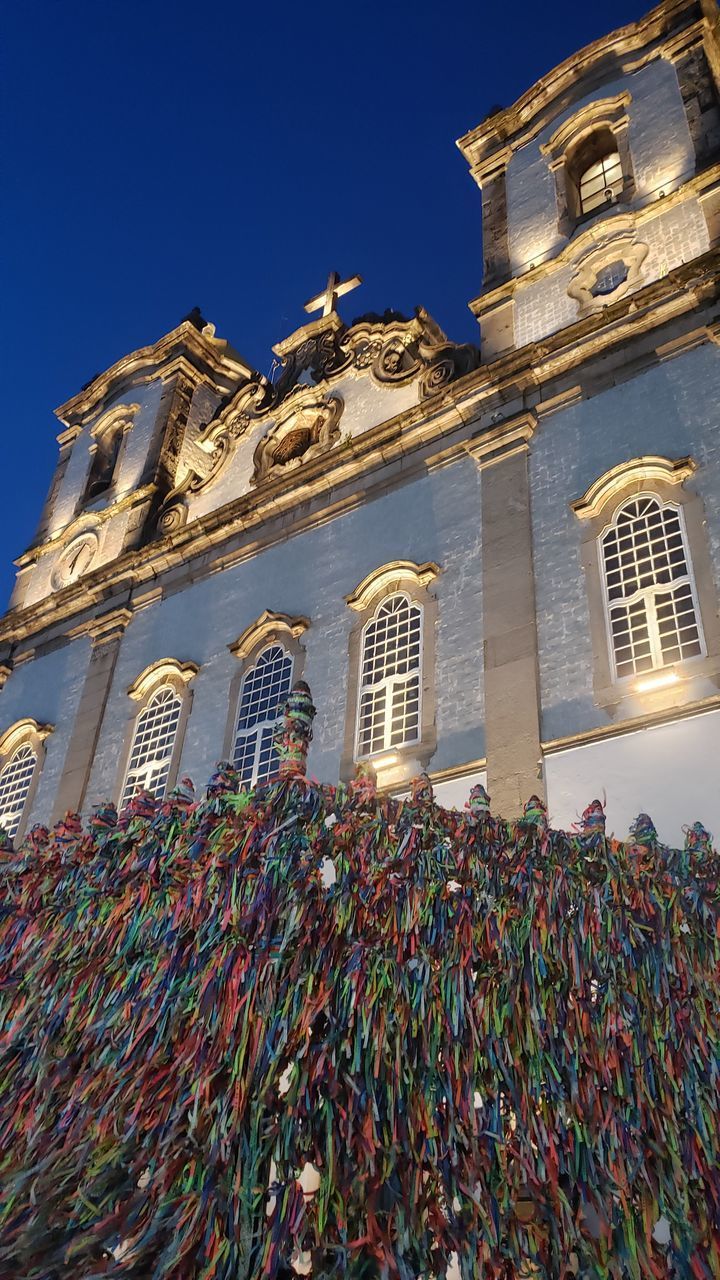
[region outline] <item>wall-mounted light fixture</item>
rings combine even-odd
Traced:
[[[392,751],[375,757],[371,757],[371,763],[376,770],[382,770],[393,766],[399,763],[400,757],[397,752]]]
[[[635,686],[637,692],[650,692],[662,688],[670,686],[679,682],[680,676],[674,671],[668,671],[639,680]]]

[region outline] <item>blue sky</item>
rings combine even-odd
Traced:
[[[421,302],[456,340],[475,340],[476,328],[466,303],[479,292],[481,276],[480,198],[454,140],[480,121],[492,104],[507,105],[549,68],[592,39],[643,14],[647,5],[628,0],[586,5],[560,0],[548,7],[420,0],[398,3],[245,5],[220,0],[202,5],[180,0],[18,0],[5,11],[3,261],[4,457],[8,487],[0,512],[0,594],[5,601],[15,578],[12,561],[32,539],[56,457],[54,408],[123,354],[159,338],[196,305],[252,364],[268,373],[272,346],[304,321],[303,302],[322,287],[330,269],[363,275],[365,285],[339,306],[345,316],[391,307],[408,312]]]

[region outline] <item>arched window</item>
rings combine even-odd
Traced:
[[[128,694],[139,703],[139,709],[133,722],[121,777],[120,806],[124,806],[139,789],[146,789],[160,799],[176,777],[185,724],[189,714],[191,695],[187,687],[199,668],[192,662],[181,663],[173,659],[164,659],[148,667],[130,689]]]
[[[27,741],[17,748],[0,770],[0,825],[11,838],[15,836],[21,821],[39,758]]]
[[[628,140],[629,124],[628,108],[632,99],[628,89],[618,94],[588,102],[560,125],[549,139],[540,145],[541,153],[547,156],[555,178],[558,209],[558,227],[563,235],[570,237],[581,220],[617,202],[628,203],[634,194],[633,164]]]
[[[120,804],[124,806],[138,789],[146,789],[159,798],[164,795],[173,754],[182,705],[182,700],[173,688],[165,685],[153,695],[145,709],[138,717],[135,728],[127,774]]]
[[[584,216],[616,201],[623,191],[624,181],[623,167],[616,140],[611,129],[607,127],[600,127],[582,140],[571,153],[568,160],[568,176],[576,188],[578,213]]]
[[[255,664],[247,670],[242,681],[232,762],[238,770],[242,784],[250,786],[268,779],[276,772],[279,762],[277,754],[273,747],[273,734],[280,714],[292,687],[293,671],[293,658],[281,644],[275,643],[265,648],[260,654]]]
[[[40,724],[32,719],[24,719],[9,728],[0,738],[0,825],[12,839],[22,835],[27,821],[45,754],[45,740],[52,730],[51,726]]]
[[[679,507],[671,503],[664,504],[655,494],[641,493],[622,505],[600,543],[612,657],[617,678],[632,676],[702,655],[704,647],[682,516]]]
[[[139,405],[124,405],[116,408],[102,418],[92,430],[93,442],[91,446],[92,460],[83,498],[83,503],[91,502],[109,490],[115,481],[121,450],[126,432],[131,428]]]
[[[358,702],[356,756],[360,758],[420,741],[421,719],[421,664],[423,608],[404,593],[397,593],[383,600],[363,629],[361,647],[361,667]]]
[[[616,200],[623,188],[623,175],[619,153],[615,150],[602,155],[586,167],[579,177],[579,196],[581,213],[587,214]]]
[[[91,501],[109,489],[112,483],[123,438],[124,431],[122,425],[118,425],[109,429],[98,439],[91,467],[85,494],[85,501]]]

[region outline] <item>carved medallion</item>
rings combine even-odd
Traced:
[[[593,244],[575,263],[575,271],[567,290],[568,295],[579,303],[579,315],[584,315],[616,301],[641,285],[643,281],[642,266],[649,252],[648,245],[636,239],[634,230],[618,220],[619,226],[613,228],[600,245]]]
[[[331,447],[339,435],[338,423],[343,409],[343,401],[337,396],[331,396],[324,400],[313,399],[298,407],[275,425],[259,443],[254,456],[255,468],[253,480],[256,484],[272,475],[290,470]]]

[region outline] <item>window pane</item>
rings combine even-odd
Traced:
[[[618,152],[612,152],[588,167],[580,177],[579,190],[581,211],[586,213],[606,203],[608,199],[606,192],[611,192],[615,197],[621,193],[623,185],[623,179],[621,162]]]
[[[146,789],[159,799],[164,795],[183,701],[172,687],[165,686],[154,695],[137,720],[126,779],[121,798],[121,807],[125,805],[139,788]]]
[[[357,742],[357,754],[363,756],[418,740],[420,720],[420,665],[422,608],[402,595],[396,595],[384,600],[363,632]]]
[[[602,542],[606,596],[611,605],[610,618],[614,657],[618,676],[634,674],[699,654],[702,649],[689,575],[689,568],[679,513],[675,507],[663,507],[657,498],[646,495],[627,503],[617,515],[614,527],[606,532]]]
[[[233,758],[233,764],[239,772],[241,784],[251,786],[267,779],[278,771],[279,758],[272,745],[275,726],[290,692],[292,683],[293,658],[281,645],[271,645],[261,653],[256,663],[245,675],[242,685]]]
[[[17,749],[0,773],[0,824],[11,838],[16,834],[20,823],[37,761],[37,757],[30,746],[26,744]]]

